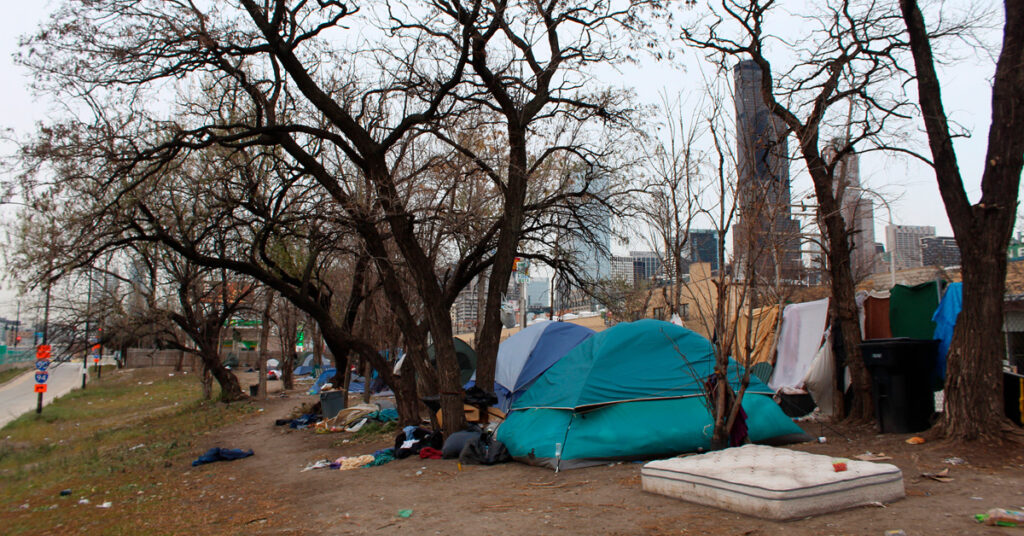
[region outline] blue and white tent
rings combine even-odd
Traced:
[[[497,407],[506,413],[515,401],[530,387],[537,378],[578,345],[596,332],[581,325],[564,322],[541,321],[528,327],[513,335],[499,346],[495,375],[495,391],[499,399]]]

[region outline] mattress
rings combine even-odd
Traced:
[[[805,517],[871,503],[883,503],[898,500],[905,496],[901,471],[895,465],[852,460],[846,462],[847,471],[835,472],[832,457],[760,445],[747,445],[701,455],[652,461],[642,467],[642,486],[645,491],[669,496],[695,503],[768,519],[783,520]]]

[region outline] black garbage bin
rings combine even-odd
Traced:
[[[346,408],[346,398],[344,392],[340,390],[333,390],[320,393],[321,411],[322,416],[325,420],[335,417],[341,410]]]
[[[882,433],[909,433],[922,431],[931,427],[931,418],[934,412],[934,395],[932,387],[932,378],[937,359],[938,341],[905,338],[867,340],[861,344],[862,356],[872,378],[872,395],[877,417]]]
[[[1004,405],[1006,417],[1018,425],[1024,425],[1024,375],[1008,372],[1004,372],[1003,382],[1004,390]]]

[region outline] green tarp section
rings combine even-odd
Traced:
[[[934,336],[936,325],[931,319],[939,304],[939,283],[934,281],[913,286],[895,285],[890,292],[890,327],[894,338],[904,337],[918,339],[931,340]]]
[[[701,385],[714,371],[714,353],[710,342],[688,329],[664,321],[643,320],[617,325],[586,340],[543,374],[515,404],[496,434],[513,456],[528,463],[564,469],[619,459],[644,459],[677,454],[710,447],[712,417],[704,404]],[[748,415],[747,423],[751,440],[761,442],[786,439],[805,440],[806,436],[781,410],[770,397],[771,391],[757,377],[752,377],[743,405]],[[731,361],[729,376],[734,388],[739,389],[739,369]]]

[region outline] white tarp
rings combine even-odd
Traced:
[[[825,340],[816,354],[803,380],[804,387],[811,395],[818,407],[821,415],[828,416],[833,414],[835,387],[835,366],[831,336],[826,334]]]
[[[778,346],[777,360],[769,386],[776,391],[782,388],[800,388],[804,378],[820,346],[828,317],[828,298],[815,301],[789,305],[784,308]]]

